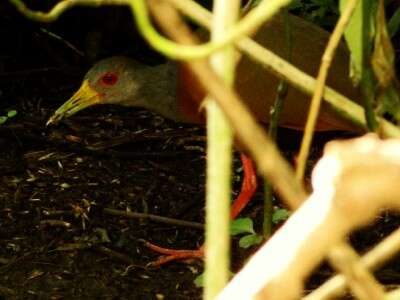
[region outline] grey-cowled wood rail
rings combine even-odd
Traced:
[[[59,108],[47,123],[54,123],[87,107],[98,104],[114,104],[146,108],[174,121],[193,123],[203,123],[200,106],[205,93],[193,75],[186,70],[184,66],[172,62],[154,67],[141,64],[127,57],[112,57],[98,62],[87,73],[79,90],[63,105]],[[243,100],[249,107],[260,122],[268,123],[270,108],[276,97],[279,79],[260,66],[243,56],[238,63],[235,88]],[[315,25],[295,16],[290,16],[292,41],[292,63],[300,69],[313,76],[317,74],[322,55],[329,37],[328,33]],[[311,97],[290,87],[280,119],[280,126],[301,130],[305,123]],[[345,45],[341,44],[338,48],[331,67],[327,84],[352,99],[359,99],[359,93],[353,86],[348,77],[349,56]],[[285,52],[285,36],[282,16],[277,16],[260,28],[253,38],[259,43],[279,55]],[[244,166],[244,178],[240,195],[234,202],[231,215],[235,218],[254,193],[256,184],[255,173],[251,162],[242,155]],[[323,105],[321,109],[317,126],[318,131],[339,130],[352,130],[352,126]],[[164,261],[201,255],[201,251],[185,252],[153,247],[157,251],[169,255]]]

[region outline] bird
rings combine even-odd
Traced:
[[[204,117],[201,103],[206,93],[193,74],[181,63],[171,61],[155,66],[144,65],[133,59],[123,56],[115,56],[99,61],[87,72],[78,91],[49,118],[47,124],[53,124],[82,110],[87,107],[100,104],[113,104],[131,107],[139,107],[147,109],[177,122],[204,124]],[[250,109],[259,122],[268,124],[271,106],[275,100],[279,79],[249,58],[242,56],[237,65],[234,87],[241,98]],[[330,34],[316,25],[299,17],[289,14],[292,53],[291,63],[310,75],[316,76],[323,53],[328,41]],[[338,47],[330,69],[327,84],[349,98],[360,102],[360,92],[353,85],[348,75],[349,67],[349,52],[343,42]],[[311,97],[289,86],[280,118],[279,126],[298,130],[302,130],[305,124]],[[286,50],[284,17],[279,14],[260,27],[252,37],[254,40],[278,55],[283,56]],[[236,217],[254,194],[257,184],[255,169],[250,159],[242,153],[241,157],[244,168],[244,177],[241,191],[231,210],[231,218]],[[322,105],[316,127],[316,131],[331,131],[335,130],[354,131],[353,125],[337,116],[328,106]],[[189,257],[191,253],[178,250],[160,248],[152,244],[147,244],[151,249],[167,255],[165,261]],[[192,251],[193,257],[201,256],[201,249]]]

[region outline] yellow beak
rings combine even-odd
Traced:
[[[77,92],[67,101],[60,107],[56,111],[49,119],[45,125],[55,124],[64,118],[68,117],[85,108],[100,103],[100,97],[98,93],[90,87],[88,80],[84,80],[81,86]]]

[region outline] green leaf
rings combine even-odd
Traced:
[[[204,286],[204,273],[203,273],[199,275],[195,278],[194,282],[195,286],[199,288]]]
[[[243,237],[239,240],[239,246],[242,248],[246,249],[252,246],[260,244],[262,242],[263,238],[261,235],[254,234],[250,234]]]
[[[392,84],[391,86],[387,88],[384,92],[377,95],[378,101],[378,105],[376,111],[378,115],[383,115],[387,113],[394,117],[399,124],[400,120],[400,99],[398,94],[396,90]]]
[[[289,211],[285,209],[277,209],[273,214],[272,218],[272,222],[275,224],[276,224],[283,221],[287,220],[290,215]]]
[[[376,8],[376,1],[359,1],[355,9],[347,27],[344,36],[351,53],[351,77],[357,85],[361,80],[365,65],[366,58],[369,57],[372,47],[372,35],[374,27],[373,16],[375,16]],[[347,0],[340,0],[340,10],[342,11],[347,3]]]
[[[15,110],[11,110],[7,112],[7,117],[10,118],[11,118],[17,115],[17,111]]]
[[[376,17],[376,31],[374,51],[372,55],[371,64],[379,87],[376,95],[374,96],[378,99],[375,111],[380,115],[389,115],[394,118],[399,125],[400,121],[400,101],[397,89],[395,69],[394,63],[395,59],[395,53],[386,25],[385,8],[383,2],[379,2]]]
[[[231,222],[230,229],[230,233],[232,236],[244,233],[250,233],[254,234],[255,232],[253,228],[253,221],[249,218],[239,218]]]
[[[385,10],[383,2],[380,2],[377,11],[376,18],[375,43],[374,50],[371,61],[372,67],[377,80],[381,88],[387,88],[392,82],[395,77],[394,62],[395,57],[395,53],[388,33],[386,25]]]
[[[0,125],[3,124],[7,121],[8,117],[6,116],[0,116]]]
[[[392,37],[396,34],[400,27],[400,7],[399,7],[392,16],[388,23],[387,27],[390,37]]]

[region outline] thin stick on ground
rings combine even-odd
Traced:
[[[104,208],[103,213],[110,215],[117,216],[129,218],[149,220],[160,223],[171,225],[196,229],[200,230],[204,230],[204,224],[176,219],[162,216],[144,213],[125,211],[114,209],[108,208]]]

